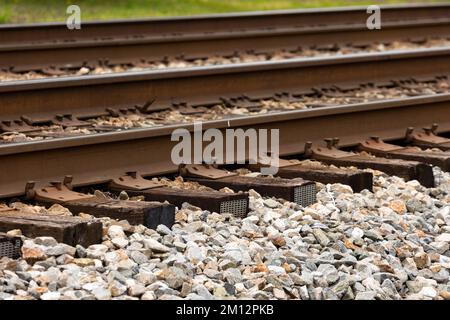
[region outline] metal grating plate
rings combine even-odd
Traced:
[[[309,184],[301,186],[295,188],[294,191],[294,202],[304,207],[308,206],[316,202],[316,196],[317,192],[316,185],[314,184]]]
[[[234,215],[236,217],[244,218],[247,216],[248,208],[248,200],[246,199],[238,199],[240,200],[235,200],[225,201],[220,204],[220,213],[230,213]]]
[[[16,259],[20,257],[21,253],[21,249],[22,243],[21,239],[17,238],[5,237],[0,237],[0,257],[7,257],[12,259]]]

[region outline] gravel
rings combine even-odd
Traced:
[[[25,240],[23,248],[24,258],[13,260],[6,258],[0,258],[0,299],[31,299],[54,300],[87,299],[140,299],[144,300],[169,299],[272,299],[388,300],[409,299],[437,300],[450,299],[450,175],[434,167],[434,172],[439,184],[434,188],[426,188],[414,181],[409,182],[374,171],[374,190],[354,194],[346,185],[319,185],[318,202],[306,208],[289,202],[263,198],[252,190],[250,200],[251,211],[246,219],[240,219],[227,214],[205,213],[200,209],[186,205],[177,212],[176,224],[170,229],[161,225],[154,231],[139,225],[131,234],[125,223],[102,218],[104,230],[103,243],[83,248],[57,243],[53,238],[43,237]],[[22,205],[25,209],[39,212],[44,209]]]

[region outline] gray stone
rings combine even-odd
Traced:
[[[72,256],[75,256],[76,252],[76,248],[73,247],[63,243],[60,243],[56,245],[51,247],[46,248],[45,251],[46,255],[51,256],[59,256],[65,254]]]
[[[116,237],[117,238],[113,238],[111,241],[115,246],[117,248],[126,248],[124,247],[128,246],[129,242],[128,240],[124,238]]]
[[[377,292],[373,291],[367,291],[365,292],[358,292],[356,295],[355,300],[375,300],[375,298],[377,294]]]
[[[170,288],[175,289],[181,288],[184,282],[188,279],[185,273],[181,268],[175,267],[170,267],[167,271],[166,281]]]
[[[232,285],[234,285],[240,282],[242,282],[242,277],[241,273],[238,269],[234,268],[229,268],[224,271],[224,277],[227,282]]]
[[[312,232],[317,241],[319,242],[322,247],[326,247],[330,242],[329,238],[326,236],[325,232],[324,232],[320,229],[313,229]]]
[[[141,269],[137,275],[135,276],[136,280],[146,286],[151,284],[157,281],[157,278],[155,274],[151,272],[147,271]]]
[[[188,242],[187,245],[185,254],[188,260],[189,259],[191,262],[196,263],[201,262],[206,258],[203,253],[200,247],[194,242]]]
[[[52,237],[38,237],[34,239],[34,243],[38,245],[46,246],[47,247],[55,246],[59,243]]]
[[[162,235],[172,235],[172,230],[170,230],[167,226],[160,224],[162,225],[158,225],[156,231]]]
[[[338,296],[336,295],[334,291],[329,288],[324,288],[322,293],[325,300],[339,300]]]
[[[140,265],[148,262],[148,258],[146,255],[139,251],[132,251],[130,255],[130,258],[136,263]]]
[[[155,252],[161,253],[165,253],[170,252],[170,248],[166,247],[168,246],[163,245],[156,240],[155,240],[151,238],[146,238],[144,241],[144,246],[149,249]]]
[[[229,283],[225,283],[224,286],[224,288],[228,294],[228,295],[232,296],[235,296],[236,292],[236,290],[235,286]]]
[[[339,280],[339,276],[338,272],[334,266],[329,264],[320,264],[317,270],[317,272],[318,272],[322,273],[326,280],[328,284],[329,285],[333,284]]]
[[[79,245],[77,245],[76,248],[76,256],[79,258],[85,258],[87,255],[86,250],[83,246]]]
[[[103,258],[108,250],[108,248],[106,245],[100,244],[95,244],[97,245],[92,245],[87,248],[86,251],[86,255],[88,258],[95,259],[103,259]]]
[[[193,291],[199,295],[201,297],[207,300],[212,300],[216,299],[214,297],[204,285],[198,284],[193,287]]]
[[[139,297],[143,295],[146,291],[146,287],[144,285],[140,284],[136,284],[131,286],[128,288],[128,294],[131,296],[135,297]]]
[[[274,209],[272,208],[277,208],[279,204],[278,202],[272,199],[268,198],[269,199],[264,200],[264,205],[268,207]]]
[[[233,268],[237,267],[237,263],[234,261],[226,259],[223,259],[219,264],[219,266],[221,270],[225,270],[229,268]]]
[[[109,290],[103,287],[96,287],[96,288],[92,290],[92,294],[94,295],[97,300],[110,300],[111,298],[111,294]]]

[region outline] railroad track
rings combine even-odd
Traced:
[[[181,114],[202,113],[197,108],[206,108],[221,102],[221,98],[227,97],[228,101],[245,104],[240,108],[251,107],[255,98],[277,98],[276,94],[286,92],[288,100],[321,89],[323,95],[345,95],[345,91],[364,90],[365,86],[379,87],[388,86],[418,87],[417,82],[439,82],[449,71],[441,68],[449,65],[448,49],[383,54],[370,54],[329,59],[303,60],[274,63],[261,63],[236,66],[145,73],[70,79],[42,80],[0,86],[3,117],[8,116],[7,124],[14,123],[16,131],[26,131],[43,123],[57,124],[59,114],[65,115],[66,126],[83,126],[86,119],[107,116],[114,117],[147,116],[156,111],[173,108]],[[177,128],[194,129],[192,124],[182,123],[154,127],[49,139],[24,143],[3,144],[0,148],[3,168],[1,194],[11,196],[24,194],[26,182],[30,180],[43,183],[73,174],[75,186],[100,183],[110,180],[110,175],[119,175],[129,171],[139,171],[145,176],[177,172],[177,167],[170,162],[170,151],[175,143],[170,141],[170,133]],[[370,136],[376,135],[389,140],[404,138],[407,127],[422,128],[438,121],[440,134],[450,129],[447,88],[443,87],[444,91],[395,99],[382,99],[338,106],[320,106],[248,116],[233,115],[202,122],[204,128],[280,128],[280,154],[284,156],[303,153],[306,142],[321,143],[325,137],[339,137],[343,147],[353,146]],[[234,98],[247,96],[242,103]],[[113,159],[106,164],[103,159]],[[147,103],[148,108],[139,108]],[[24,168],[19,171],[13,169],[18,167]],[[153,150],[161,150],[156,155]]]
[[[0,145],[0,198],[7,199],[17,197],[49,206],[58,202],[75,213],[88,213],[98,217],[128,218],[151,227],[173,224],[175,207],[187,202],[211,211],[246,216],[248,209],[248,190],[253,189],[265,196],[280,198],[305,206],[315,202],[315,184],[309,181],[349,184],[355,191],[372,188],[372,170],[377,170],[409,180],[417,180],[427,188],[435,185],[431,164],[448,172],[450,165],[450,111],[450,48],[444,47],[325,57],[190,68],[9,82],[0,84],[0,127],[2,138]],[[229,128],[280,129],[280,158],[278,178],[242,174],[262,167],[263,163],[220,166],[187,165],[178,167],[171,160],[171,151],[176,143],[170,139],[175,128],[194,132],[194,122],[202,122],[203,129],[215,128],[223,132]],[[439,20],[449,7],[432,6],[425,10],[401,11],[405,18],[419,14],[436,20],[426,22],[428,32],[449,28]],[[16,225],[11,222],[11,210],[6,210],[4,228],[31,223],[25,216]],[[347,22],[362,15],[360,11],[343,11]],[[259,16],[254,16],[245,29],[259,28]],[[93,23],[90,37],[106,30]],[[55,24],[37,29],[36,40],[42,30],[59,30]],[[387,12],[387,21],[400,13],[396,7]],[[233,161],[251,160],[248,152]],[[115,196],[107,197],[94,192],[95,188]],[[304,23],[311,23],[310,14],[303,13]],[[312,15],[331,15],[326,11],[317,11]],[[97,226],[83,226],[87,234]],[[128,197],[140,197],[143,202],[130,201]],[[273,19],[282,23],[287,22],[276,14]],[[204,26],[206,18],[192,23]],[[17,39],[26,40],[17,28]],[[291,11],[282,17],[295,17]],[[82,240],[70,238],[71,244]],[[224,17],[223,26],[231,21]],[[361,30],[350,24],[348,29]],[[172,205],[160,204],[167,199]],[[76,223],[63,220],[60,224]],[[224,154],[232,152],[225,147]]]
[[[300,57],[386,50],[393,46],[411,47],[447,45],[450,34],[450,5],[437,6],[389,7],[383,8],[383,29],[375,31],[369,30],[366,25],[367,14],[364,7],[334,11],[314,10],[290,11],[266,14],[249,14],[135,21],[122,21],[111,23],[86,23],[80,31],[69,31],[64,24],[53,24],[33,26],[0,26],[0,62],[1,78],[10,80],[14,79],[111,72],[134,70],[157,69],[171,67],[205,65],[264,60],[275,60]],[[317,22],[326,21],[325,25]]]

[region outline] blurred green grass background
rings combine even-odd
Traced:
[[[380,4],[392,4],[401,3],[405,4],[418,3],[427,3],[450,2],[450,0],[437,0],[408,1],[396,0],[372,1],[350,0],[274,0],[119,0],[113,1],[107,0],[0,0],[0,23],[18,23],[47,22],[56,21],[63,22],[67,19],[66,11],[67,5],[74,4],[81,6],[82,20],[97,20],[150,17],[203,14],[212,13],[219,13],[247,11],[304,8],[359,5]]]

